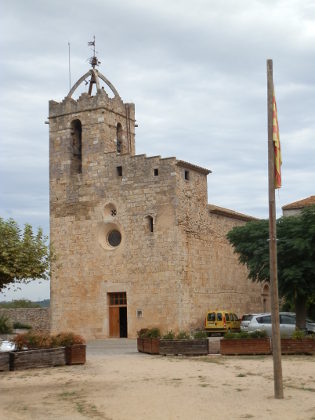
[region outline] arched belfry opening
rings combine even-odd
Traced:
[[[72,154],[71,167],[71,171],[73,174],[78,173],[82,173],[82,125],[80,120],[76,119],[71,122],[71,150]]]
[[[118,123],[116,129],[116,147],[117,153],[121,153],[122,152],[123,144],[123,131],[121,123]]]

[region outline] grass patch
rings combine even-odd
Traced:
[[[98,412],[96,406],[93,404],[89,403],[85,401],[83,396],[82,395],[81,396],[79,391],[65,391],[59,394],[58,393],[59,399],[60,398],[73,404],[76,411],[83,415],[87,417],[96,418],[94,417],[99,418],[106,419],[102,413]]]

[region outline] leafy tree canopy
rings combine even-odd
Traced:
[[[295,305],[297,314],[297,326],[301,323],[300,319],[305,317],[307,299],[314,299],[315,295],[315,206],[311,206],[306,208],[298,215],[287,217],[282,217],[277,220],[277,243],[278,273],[279,295],[295,301]],[[269,227],[268,220],[249,222],[243,226],[233,228],[227,235],[228,240],[233,245],[235,253],[239,254],[239,260],[242,264],[246,265],[249,271],[249,278],[255,281],[269,281]]]
[[[23,231],[19,227],[17,223],[12,219],[5,220],[0,217],[0,290],[13,283],[27,283],[34,279],[46,279],[49,277],[50,259],[50,252],[47,243],[47,237],[44,236],[40,227],[35,235],[30,224],[26,224]]]
[[[6,301],[0,302],[0,308],[7,308],[5,309],[14,308],[41,308],[41,306],[39,303],[30,301],[31,300],[20,299],[19,300],[15,300],[7,302]]]

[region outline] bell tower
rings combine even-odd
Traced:
[[[88,262],[89,254],[93,247],[99,247],[95,243],[99,229],[97,224],[107,215],[98,212],[107,202],[103,204],[115,182],[116,166],[122,166],[120,162],[135,156],[135,106],[131,103],[124,103],[113,84],[102,74],[97,69],[99,62],[95,54],[90,60],[91,67],[72,87],[67,95],[61,102],[49,101],[49,166],[50,188],[50,239],[56,255],[56,261],[52,261],[52,270],[50,286],[51,292],[51,330],[77,328],[71,324],[78,318],[77,311],[81,297],[93,292],[93,303],[99,291],[92,280],[87,291],[87,275],[80,281],[80,277]],[[85,257],[83,255],[89,233],[91,238]],[[84,82],[87,90],[79,95],[75,95],[79,87],[84,88]],[[118,185],[115,194],[120,190]]]
[[[112,83],[95,68],[100,64],[95,54],[90,60],[92,68],[75,83],[63,101],[59,103],[52,100],[49,103],[50,147],[50,183],[60,180],[75,179],[88,178],[91,166],[102,165],[102,156],[107,153],[126,154],[135,155],[135,108],[133,103],[124,103]],[[88,91],[81,94],[77,100],[73,99],[73,95],[80,85],[85,82],[88,87]],[[111,98],[107,93],[102,83],[110,90]]]

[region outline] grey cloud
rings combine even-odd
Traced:
[[[315,78],[315,7],[313,1],[285,0],[248,1],[226,0],[218,2],[203,0],[188,1],[104,0],[53,2],[15,0],[6,4],[0,17],[2,27],[1,48],[1,114],[0,161],[1,167],[0,212],[3,217],[14,216],[21,223],[28,222],[48,228],[48,127],[44,123],[47,117],[49,99],[62,100],[69,91],[68,68],[68,42],[71,42],[71,72],[72,84],[89,68],[87,60],[93,54],[87,43],[95,33],[101,72],[114,84],[124,101],[135,102],[139,126],[136,133],[136,152],[149,155],[174,156],[213,170],[208,179],[209,202],[259,217],[268,217],[267,169],[266,58],[273,58],[275,83],[283,158],[283,186],[277,198],[278,216],[282,205],[314,194]]]

